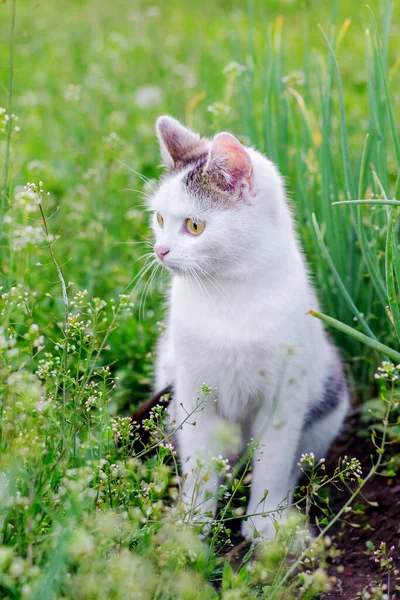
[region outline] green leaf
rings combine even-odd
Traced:
[[[349,200],[333,202],[332,205],[358,204],[375,205],[387,205],[400,206],[400,201],[392,199],[355,199],[353,200]]]
[[[386,282],[388,293],[389,306],[392,319],[392,323],[395,329],[398,340],[400,341],[400,312],[398,303],[394,272],[394,253],[397,249],[395,249],[394,230],[398,214],[396,208],[391,207],[388,211],[388,222],[386,242],[385,264]]]
[[[375,543],[370,540],[369,539],[366,543],[366,547],[368,551],[371,551],[375,549]]]
[[[372,19],[376,41],[376,47],[379,65],[382,79],[385,98],[385,103],[388,113],[390,124],[390,128],[392,135],[392,140],[398,168],[400,167],[400,143],[398,135],[397,124],[395,119],[393,107],[389,90],[388,80],[385,71],[382,55],[381,45],[378,33],[378,26],[375,17],[371,8],[367,5],[369,11]]]
[[[234,581],[234,573],[232,568],[229,562],[226,561],[224,565],[222,577],[222,585],[223,591],[226,591],[232,589]]]
[[[325,244],[314,213],[313,212],[312,219],[318,242],[323,254],[326,259],[338,286],[342,294],[354,315],[355,315],[361,324],[364,330],[371,338],[376,339],[376,338],[372,331],[352,300],[332,260]]]
[[[385,345],[373,339],[349,326],[333,318],[313,310],[309,310],[311,315],[319,319],[325,323],[350,336],[354,339],[372,348],[384,356],[388,356],[389,358],[397,363],[400,363],[400,353]]]

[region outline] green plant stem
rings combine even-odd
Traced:
[[[397,337],[398,341],[400,341],[400,313],[397,295],[397,287],[395,277],[395,269],[394,254],[397,250],[394,231],[398,215],[398,209],[391,207],[387,209],[388,215],[387,237],[385,259],[386,284],[388,291],[388,298],[392,324],[393,324]]]
[[[310,314],[340,331],[349,335],[358,341],[372,348],[384,356],[386,356],[398,363],[400,363],[400,353],[385,345],[373,339],[349,326],[333,318],[313,310],[309,310]]]
[[[341,201],[333,202],[332,205],[360,204],[373,205],[389,205],[400,206],[400,201],[396,200],[384,199],[358,199],[354,200]]]
[[[39,208],[42,218],[48,247],[51,259],[56,269],[59,280],[61,285],[65,314],[64,346],[63,349],[63,372],[65,373],[67,369],[68,345],[68,338],[70,325],[69,316],[69,305],[66,284],[61,270],[55,257],[49,237],[49,232],[46,219],[43,208],[42,203],[40,203]],[[63,381],[63,418],[65,421],[66,395],[66,382],[64,376]]]
[[[377,49],[377,54],[380,71],[382,79],[385,98],[386,109],[388,113],[391,129],[393,145],[398,169],[400,166],[400,143],[397,130],[397,126],[395,118],[386,74],[382,57],[381,45],[379,37],[377,23],[373,12],[368,4],[367,7],[371,15],[372,21],[373,23]]]
[[[354,303],[343,282],[332,260],[325,244],[314,213],[313,212],[312,219],[314,227],[321,250],[327,261],[336,282],[342,294],[353,313],[359,321],[367,334],[372,338],[376,340],[376,337]]]

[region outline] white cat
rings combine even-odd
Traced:
[[[174,390],[170,416],[183,427],[177,432],[178,447],[184,475],[183,494],[188,504],[195,502],[203,513],[216,510],[216,500],[210,497],[218,489],[218,477],[214,472],[203,482],[198,465],[211,466],[213,457],[230,451],[224,445],[222,431],[226,422],[240,424],[244,442],[257,438],[262,446],[254,457],[252,486],[247,515],[255,515],[243,521],[242,532],[246,538],[273,537],[275,530],[270,513],[291,499],[300,471],[297,463],[302,453],[314,453],[316,460],[323,456],[340,429],[348,407],[348,391],[338,354],[323,330],[321,322],[308,314],[310,308],[318,309],[318,303],[308,277],[302,252],[297,241],[282,179],[275,165],[254,149],[244,147],[230,133],[220,133],[211,140],[202,138],[167,115],[157,120],[157,130],[166,172],[150,202],[157,260],[172,274],[167,327],[159,345],[156,379],[157,390],[171,383]],[[207,401],[193,414],[203,382],[215,389],[216,402]]]

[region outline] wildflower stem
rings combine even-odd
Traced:
[[[104,348],[108,338],[113,329],[118,316],[120,311],[121,305],[116,310],[113,317],[112,321],[107,329],[103,339],[100,346],[97,351],[91,366],[83,384],[81,388],[80,393],[85,389],[94,371],[98,359]]]
[[[65,310],[65,337],[67,337],[69,330],[69,305],[68,301],[67,290],[64,278],[61,270],[54,255],[53,251],[52,246],[49,239],[49,233],[46,219],[43,208],[42,203],[40,203],[39,208],[42,218],[46,235],[46,239],[52,261],[55,266],[61,286],[62,290],[63,301]]]
[[[191,417],[192,416],[201,409],[202,405],[205,401],[204,397],[196,406],[192,411],[188,413],[185,419],[177,426],[175,425],[174,429],[165,434],[163,438],[143,449],[143,450],[136,454],[136,458],[140,458],[145,455],[151,452],[158,447],[163,443],[168,440],[170,440],[174,437],[178,430],[180,430],[185,423],[188,422]]]
[[[66,286],[64,278],[61,270],[55,257],[49,237],[49,233],[46,219],[41,201],[39,204],[39,209],[41,214],[47,242],[51,259],[56,269],[61,286],[65,313],[64,347],[63,350],[63,372],[66,372],[67,368],[68,338],[69,330],[69,306]],[[66,379],[63,377],[63,421],[65,418],[66,394]]]

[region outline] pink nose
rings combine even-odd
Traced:
[[[169,252],[169,248],[165,246],[154,246],[154,250],[156,254],[160,260],[164,260],[164,258]]]

